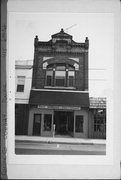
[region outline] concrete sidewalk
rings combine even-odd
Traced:
[[[104,139],[89,139],[79,138],[63,137],[49,137],[33,136],[15,136],[15,140],[18,141],[28,142],[43,143],[50,143],[65,144],[86,144],[84,145],[91,144],[103,144],[101,145],[105,144],[104,145],[106,144],[106,140]]]

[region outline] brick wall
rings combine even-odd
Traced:
[[[35,46],[34,61],[33,72],[32,83],[32,87],[37,88],[37,89],[44,88],[45,84],[46,75],[46,71],[47,70],[43,69],[43,57],[52,57],[52,59],[48,60],[48,63],[68,63],[74,65],[74,63],[76,63],[76,61],[74,61],[68,58],[78,58],[79,60],[79,70],[76,70],[75,75],[75,86],[76,90],[82,90],[80,91],[88,90],[88,54],[87,50],[77,47],[78,48],[73,47],[69,50],[67,49],[63,50],[63,48],[58,48],[58,45],[54,51],[51,45],[46,46],[38,45],[40,46]]]

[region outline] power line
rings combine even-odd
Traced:
[[[25,79],[36,80],[41,80],[39,81],[43,80],[46,80],[46,76],[45,78],[37,78],[25,77]],[[88,80],[86,79],[93,81],[106,81],[106,79],[94,79],[88,78],[84,78],[84,80]],[[83,80],[83,78],[73,78],[76,80]],[[18,79],[16,76],[15,79]]]

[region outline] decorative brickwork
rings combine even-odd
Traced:
[[[72,36],[66,33],[65,33],[62,28],[61,31],[51,36],[53,38],[49,41],[45,42],[39,41],[38,37],[36,35],[34,46],[35,46],[34,55],[33,75],[32,80],[32,87],[38,89],[44,88],[45,84],[46,74],[46,68],[42,68],[44,67],[43,63],[47,62],[45,67],[50,64],[64,63],[67,64],[78,67],[75,71],[75,90],[79,90],[83,91],[88,90],[88,51],[89,43],[88,38],[85,39],[85,43],[78,43],[74,41],[73,42]]]

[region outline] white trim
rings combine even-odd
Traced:
[[[79,62],[79,58],[75,58],[69,57],[68,59],[74,60],[75,62]]]
[[[33,65],[15,65],[15,69],[32,69],[33,67]]]
[[[76,91],[75,89],[75,91],[67,89],[68,90],[62,90],[48,89],[36,89],[32,88],[32,90],[37,91],[51,91],[64,92],[69,92],[82,93],[89,93],[89,91]]]

